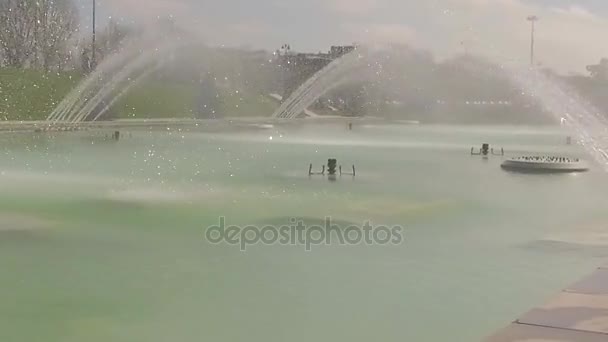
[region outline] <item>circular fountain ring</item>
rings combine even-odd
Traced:
[[[568,173],[585,172],[589,170],[588,164],[576,158],[549,156],[525,156],[510,159],[504,162],[501,166],[505,170],[522,172],[537,173]]]

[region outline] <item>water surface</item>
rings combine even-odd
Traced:
[[[0,135],[0,333],[1,341],[125,341],[332,341],[478,341],[604,262],[608,254],[606,175],[598,171],[574,175],[527,175],[502,172],[501,157],[482,158],[469,156],[470,147],[486,142],[505,149],[507,154],[548,153],[582,156],[581,148],[565,145],[565,133],[551,128],[414,126],[361,123],[349,132],[343,124],[315,124],[216,130],[136,130],[123,133],[119,143],[107,138],[112,132],[95,131],[48,135]],[[226,216],[230,224],[285,224],[293,216],[314,224],[329,216],[342,223],[401,225],[405,228],[405,242],[397,246],[319,246],[307,253],[302,246],[253,246],[244,253],[235,247],[205,242],[205,228],[218,222],[218,216]],[[319,167],[332,156],[344,165],[357,164],[358,177],[344,177],[335,182],[307,175],[309,162]]]

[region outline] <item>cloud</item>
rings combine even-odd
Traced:
[[[105,0],[103,6],[108,8],[114,13],[124,16],[133,17],[141,21],[145,21],[152,20],[161,16],[165,17],[170,16],[183,16],[192,12],[192,3],[186,0],[145,0],[145,2],[141,0]]]
[[[152,22],[159,16],[173,15],[177,22],[199,32],[210,42],[229,45],[248,45],[272,50],[286,42],[305,50],[325,50],[329,45],[354,42],[405,43],[428,49],[441,58],[463,52],[463,45],[469,52],[488,56],[499,62],[515,60],[526,63],[529,57],[530,25],[525,18],[533,14],[539,16],[540,20],[537,25],[537,56],[540,63],[563,71],[578,70],[582,72],[586,65],[608,56],[608,46],[602,43],[608,30],[608,4],[594,2],[593,10],[584,5],[590,0],[576,2],[544,0],[298,0],[155,0],[103,0],[104,11],[117,17],[124,16],[140,22]],[[85,4],[91,0],[78,0]],[[598,12],[600,7],[607,11]]]
[[[327,0],[322,2],[327,6],[327,8],[332,11],[340,14],[355,15],[359,15],[368,14],[372,11],[380,7],[381,7],[381,0]]]
[[[375,24],[362,27],[354,25],[345,25],[344,29],[354,37],[354,41],[368,45],[379,45],[402,44],[413,46],[418,46],[416,31],[410,27],[405,25],[393,24]]]
[[[435,42],[433,49],[445,55],[454,52],[444,47],[453,47],[458,39],[468,42],[471,51],[488,56],[499,62],[516,60],[524,64],[529,60],[530,25],[525,19],[530,15],[537,15],[540,19],[536,26],[537,48],[537,62],[564,71],[583,71],[586,65],[597,61],[603,56],[608,56],[608,47],[601,44],[608,29],[608,20],[604,17],[597,16],[581,5],[562,7],[558,7],[546,0],[545,5],[522,0],[441,0],[441,6],[449,11],[441,15],[435,14],[434,27],[431,32],[420,30],[428,41]],[[437,31],[445,33],[444,39],[437,35]]]
[[[558,14],[570,17],[574,20],[576,18],[582,20],[600,20],[601,18],[597,16],[587,9],[583,7],[575,5],[571,5],[570,7],[564,8],[554,8],[553,11]]]

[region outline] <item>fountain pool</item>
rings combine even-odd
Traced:
[[[478,341],[584,274],[588,273],[608,258],[607,210],[605,173],[597,170],[577,175],[527,175],[501,172],[502,157],[470,157],[469,147],[485,142],[504,147],[507,154],[534,153],[583,156],[582,148],[564,144],[565,133],[553,128],[413,126],[359,122],[349,132],[344,123],[297,122],[237,129],[227,123],[211,129],[123,130],[119,143],[109,138],[110,132],[98,131],[45,134],[4,134],[0,136],[0,271],[0,341],[187,341],[198,340],[299,341],[320,340],[349,341]],[[286,224],[291,216],[313,223],[330,216],[344,225],[372,220],[375,224],[401,225],[405,228],[403,244],[395,246],[317,246],[309,253],[299,246],[253,246],[244,253],[232,246],[206,243],[205,228],[218,222],[218,216],[225,216],[230,224]],[[357,165],[357,179],[343,178],[335,182],[307,177],[309,163],[321,164],[331,157]]]

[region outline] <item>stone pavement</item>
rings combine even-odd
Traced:
[[[608,342],[608,266],[599,269],[593,274],[563,291],[546,305],[533,309],[506,328],[485,341],[488,342]]]

